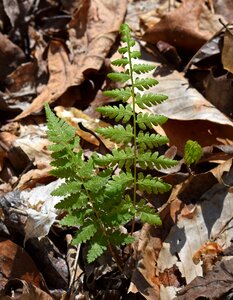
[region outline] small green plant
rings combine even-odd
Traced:
[[[185,143],[184,152],[184,159],[187,166],[190,167],[191,164],[195,164],[199,161],[203,154],[203,152],[202,148],[198,143],[197,141],[189,140]]]
[[[154,78],[140,78],[140,74],[149,72],[155,68],[149,64],[136,64],[136,59],[140,57],[141,53],[132,49],[135,43],[131,35],[131,30],[127,24],[123,24],[120,30],[123,46],[119,48],[122,58],[112,62],[113,65],[125,67],[125,71],[120,73],[111,73],[107,76],[112,80],[127,83],[125,88],[116,89],[104,92],[104,94],[122,102],[117,106],[104,106],[97,109],[102,115],[113,119],[117,122],[121,121],[121,124],[99,129],[98,133],[114,142],[118,146],[105,156],[95,152],[89,159],[85,159],[83,152],[79,144],[79,138],[75,133],[75,129],[64,121],[57,118],[50,109],[48,105],[45,105],[48,129],[48,137],[52,144],[48,147],[52,152],[52,174],[57,177],[64,178],[65,182],[52,192],[53,196],[62,196],[63,200],[58,203],[57,208],[66,210],[67,214],[60,223],[67,226],[78,226],[77,232],[73,239],[73,244],[88,243],[89,247],[87,257],[88,263],[92,262],[105,251],[109,249],[121,271],[122,267],[121,258],[119,254],[119,246],[133,243],[134,239],[132,235],[134,231],[135,219],[139,218],[144,223],[161,225],[161,221],[157,212],[146,200],[146,195],[152,193],[157,194],[169,191],[171,186],[160,178],[151,176],[150,170],[173,167],[177,162],[160,154],[155,148],[168,142],[168,138],[164,136],[150,132],[153,126],[160,125],[167,121],[166,117],[143,112],[136,113],[136,104],[143,111],[146,107],[158,104],[168,98],[163,95],[148,93],[142,95],[142,91],[147,90],[158,83]],[[131,233],[126,233],[123,227],[131,221]]]

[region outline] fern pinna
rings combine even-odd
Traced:
[[[153,208],[148,204],[145,198],[146,193],[152,193],[156,194],[166,192],[172,187],[160,179],[153,177],[149,174],[144,174],[143,170],[167,168],[174,166],[177,162],[158,153],[155,148],[168,142],[167,137],[148,132],[152,127],[163,124],[167,119],[163,116],[154,115],[147,112],[136,113],[136,105],[143,110],[148,106],[155,105],[168,99],[163,95],[148,93],[142,95],[142,91],[147,90],[158,83],[155,79],[136,77],[140,74],[154,70],[153,66],[145,64],[137,64],[135,60],[141,56],[140,52],[132,49],[135,43],[131,35],[131,30],[127,24],[122,24],[120,31],[123,47],[118,48],[123,57],[112,62],[113,65],[125,67],[125,71],[120,73],[111,73],[107,76],[112,80],[125,83],[126,87],[103,92],[108,96],[122,102],[117,106],[104,106],[97,109],[102,115],[113,119],[117,122],[121,121],[121,124],[99,129],[97,133],[115,142],[118,146],[105,156],[95,152],[89,159],[85,159],[82,150],[79,145],[79,138],[75,133],[75,129],[64,121],[60,120],[53,114],[48,105],[45,106],[48,128],[48,136],[51,143],[53,175],[66,180],[52,194],[63,198],[56,207],[67,211],[66,216],[62,219],[61,224],[78,227],[77,232],[73,240],[74,244],[89,242],[87,257],[88,262],[92,262],[106,250],[110,250],[120,270],[121,264],[118,254],[117,247],[123,245],[132,243],[135,218],[140,218],[144,222],[157,225],[161,224],[160,218]],[[122,228],[132,220],[131,234],[127,234]],[[139,166],[142,170],[138,173]]]

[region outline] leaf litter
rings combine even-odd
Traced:
[[[1,116],[0,139],[0,208],[1,234],[0,255],[2,259],[0,299],[12,299],[14,290],[24,299],[45,299],[176,299],[198,299],[202,297],[210,299],[226,299],[230,298],[233,271],[232,258],[232,159],[233,155],[232,88],[232,34],[231,23],[232,4],[227,0],[196,1],[192,0],[176,1],[100,1],[96,0],[80,1],[28,1],[27,4],[4,0],[1,4],[1,30],[0,57],[1,71],[0,112]],[[99,120],[95,107],[112,101],[102,95],[102,90],[109,86],[106,76],[109,70],[109,61],[115,54],[118,42],[117,36],[120,25],[125,19],[133,28],[143,54],[141,61],[148,60],[157,67],[153,74],[159,82],[153,92],[169,95],[169,100],[155,107],[148,107],[148,111],[166,115],[170,120],[163,126],[153,128],[158,133],[165,133],[169,137],[172,155],[176,155],[180,162],[178,167],[171,173],[158,175],[174,186],[170,194],[151,198],[151,204],[158,208],[163,222],[162,228],[145,225],[134,233],[137,239],[133,246],[132,262],[128,261],[125,268],[125,273],[119,276],[108,255],[99,259],[95,265],[88,265],[85,260],[85,246],[78,249],[70,247],[70,238],[74,230],[60,227],[58,221],[64,212],[53,209],[57,199],[49,195],[57,181],[49,174],[50,160],[43,108],[45,102],[52,104],[57,114],[75,126],[85,148],[85,156],[98,147],[100,152],[112,149],[115,145],[96,138],[94,131],[97,127],[104,126],[110,120]],[[189,170],[183,161],[184,147],[186,140],[195,140],[202,146],[204,154],[198,163]]]

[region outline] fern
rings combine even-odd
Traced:
[[[142,109],[146,108],[146,106],[151,107],[152,105],[156,105],[159,104],[168,99],[168,97],[164,95],[160,94],[154,94],[150,93],[142,95],[138,93],[135,100],[136,104]]]
[[[122,121],[122,123],[126,123],[129,122],[130,118],[133,116],[132,109],[131,105],[127,104],[125,108],[121,103],[119,106],[120,107],[114,106],[110,106],[100,107],[96,109],[99,112],[103,115],[106,116],[110,118],[114,118],[116,122]]]
[[[116,248],[133,242],[132,232],[134,232],[135,218],[139,217],[141,221],[155,225],[161,225],[161,221],[154,208],[149,205],[146,200],[147,194],[155,194],[164,193],[170,190],[171,186],[160,178],[155,178],[150,174],[150,170],[169,168],[174,166],[177,162],[160,154],[155,148],[168,143],[167,137],[149,132],[155,126],[164,124],[168,118],[144,112],[136,113],[136,105],[142,109],[161,103],[166,100],[167,96],[149,93],[145,94],[137,92],[147,90],[159,82],[153,78],[140,78],[140,74],[144,74],[153,70],[154,66],[134,62],[141,56],[140,51],[134,51],[135,41],[127,24],[123,24],[120,29],[122,45],[119,49],[122,58],[112,61],[113,65],[124,67],[124,72],[107,74],[110,79],[122,83],[125,87],[104,92],[105,95],[117,101],[123,101],[118,105],[100,107],[96,110],[106,117],[122,123],[100,129],[96,132],[116,143],[116,148],[104,155],[95,152],[86,160],[79,144],[79,139],[74,128],[56,117],[47,104],[45,106],[48,128],[48,136],[51,143],[49,147],[52,157],[53,175],[64,179],[63,183],[53,191],[52,195],[61,196],[62,200],[57,204],[57,208],[67,211],[66,215],[61,221],[62,225],[75,227],[77,231],[73,239],[73,244],[88,243],[89,247],[87,254],[87,261],[91,262],[101,255],[108,249],[111,253],[120,270],[122,270],[122,264],[119,259]],[[132,224],[131,233],[122,232],[122,227],[131,222]],[[147,172],[147,176],[142,172],[138,172],[139,167]],[[138,202],[139,193],[143,198]]]
[[[126,88],[124,89],[116,89],[108,91],[105,91],[103,92],[105,96],[111,97],[116,100],[116,101],[121,100],[124,102],[126,102],[131,96],[131,92],[130,88]],[[98,111],[102,113],[102,108],[100,107],[101,108],[97,108],[97,112]],[[106,108],[104,107],[103,107],[104,109]]]
[[[199,161],[203,154],[203,151],[201,146],[196,141],[188,140],[185,145],[184,152],[184,159],[188,167],[189,166],[192,164],[196,164]]]
[[[103,128],[98,129],[97,132],[104,136],[104,137],[108,138],[117,143],[121,143],[121,142],[125,143],[129,143],[132,140],[133,136],[133,129],[131,125],[127,123],[126,127],[125,127],[121,125],[117,125],[113,127]]]

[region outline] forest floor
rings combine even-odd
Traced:
[[[233,32],[232,28],[233,0],[83,0],[65,1],[61,0],[15,1],[4,0],[0,2],[0,66],[0,246],[0,299],[102,299],[121,300],[224,299],[233,299],[232,287],[233,283],[233,124]],[[164,103],[148,108],[149,112],[166,115],[169,121],[163,126],[154,128],[155,132],[166,135],[170,141],[165,153],[179,160],[179,166],[161,174],[162,178],[173,186],[169,193],[151,196],[151,201],[159,212],[163,226],[157,227],[146,224],[136,230],[137,241],[133,245],[136,261],[132,268],[121,274],[110,266],[108,253],[92,264],[87,264],[85,258],[86,246],[75,247],[71,245],[74,228],[64,228],[58,223],[63,213],[55,208],[58,199],[49,195],[59,183],[50,173],[51,154],[49,150],[44,105],[47,101],[57,115],[75,127],[87,155],[101,145],[93,132],[104,123],[95,109],[100,105],[114,103],[101,92],[111,85],[106,76],[111,69],[110,63],[118,54],[120,24],[127,22],[132,30],[142,53],[141,61],[157,65],[153,75],[160,83],[151,91],[167,95],[169,99]],[[187,140],[197,141],[202,147],[203,155],[199,162],[190,169],[184,164],[184,146]],[[106,140],[105,147],[111,147]]]

